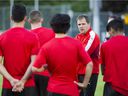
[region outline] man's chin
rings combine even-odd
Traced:
[[[81,31],[80,33],[84,34],[85,32],[86,31]]]

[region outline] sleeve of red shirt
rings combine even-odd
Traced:
[[[103,46],[101,46],[100,51],[100,57],[99,55],[100,59],[100,64],[104,64],[104,59],[103,50]]]
[[[88,54],[84,49],[82,45],[83,44],[79,44],[79,49],[78,50],[79,54],[78,52],[79,63],[80,62],[85,65],[87,65],[91,60],[90,56]]]
[[[37,56],[33,66],[37,68],[39,68],[43,65],[46,64],[46,60],[45,49],[42,47],[40,50],[38,55]]]
[[[37,35],[34,34],[33,39],[32,49],[32,53],[30,54],[35,55],[37,55],[39,51],[40,47],[39,39],[38,39]]]

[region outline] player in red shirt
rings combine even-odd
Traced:
[[[29,18],[29,22],[31,25],[31,32],[35,33],[39,38],[39,40],[40,46],[41,46],[50,40],[55,37],[55,32],[54,34],[53,30],[50,29],[45,27],[42,27],[43,18],[41,17],[41,13],[39,11],[33,10],[34,11],[30,12]],[[35,73],[34,75],[36,87],[37,87],[37,90],[39,94],[39,96],[47,96],[47,86],[50,74],[49,74],[48,70],[46,70],[43,72]]]
[[[92,60],[94,65],[93,64],[93,69],[90,81],[89,83],[90,83],[86,89],[86,91],[83,90],[80,92],[80,96],[94,96],[97,83],[99,71],[99,54],[100,40],[97,34],[92,30],[90,26],[89,19],[86,15],[83,14],[83,15],[78,16],[77,19],[77,25],[80,32],[75,38],[81,42],[85,50],[86,51],[87,51],[90,56]],[[78,68],[78,76],[80,81],[83,81],[84,76],[85,72],[85,69],[83,65],[79,65]]]
[[[80,42],[70,37],[65,35],[67,32],[70,26],[70,19],[69,15],[65,14],[56,14],[52,19],[50,23],[52,28],[56,34],[56,37],[48,42],[49,43],[44,44],[40,51],[32,69],[34,71],[43,71],[47,66],[49,71],[51,75],[51,76],[49,80],[48,87],[48,96],[79,96],[78,87],[78,86],[82,87],[86,87],[89,81],[91,74],[93,65],[89,56],[84,50]],[[78,62],[81,62],[85,67],[86,65],[87,71],[84,80],[82,83],[76,82],[77,78],[77,70]]]
[[[12,7],[12,16],[11,18],[13,22],[13,24],[12,28],[9,29],[0,36],[0,72],[3,76],[3,82],[2,95],[0,96],[37,96],[36,88],[35,87],[34,80],[30,74],[31,72],[31,68],[36,55],[38,51],[38,40],[35,34],[31,33],[27,30],[24,27],[25,22],[26,18],[26,10],[25,6],[21,4],[17,4]],[[3,65],[2,63],[3,60]]]
[[[128,75],[126,74],[128,71],[127,66],[128,68],[128,58],[127,60],[128,54],[128,37],[124,36],[124,24],[122,20],[119,19],[115,19],[111,21],[107,24],[107,33],[108,31],[110,35],[110,39],[102,44],[101,47],[100,58],[101,56],[101,61],[103,68],[103,73],[104,75],[103,79],[105,83],[103,96],[128,96]]]

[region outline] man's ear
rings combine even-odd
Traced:
[[[27,20],[27,16],[25,16],[24,19],[25,22]]]
[[[12,16],[10,16],[10,20],[12,20]]]
[[[115,30],[112,28],[110,29],[112,33],[115,33]]]
[[[43,23],[44,19],[42,17],[40,21]]]
[[[31,21],[29,17],[27,21],[30,23],[31,23]]]
[[[115,30],[112,28],[110,28],[109,32],[110,36],[113,36],[115,34]]]

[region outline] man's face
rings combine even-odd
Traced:
[[[87,23],[85,19],[86,18],[82,18],[77,20],[77,25],[80,32],[81,33],[86,33],[90,27],[90,24]]]

